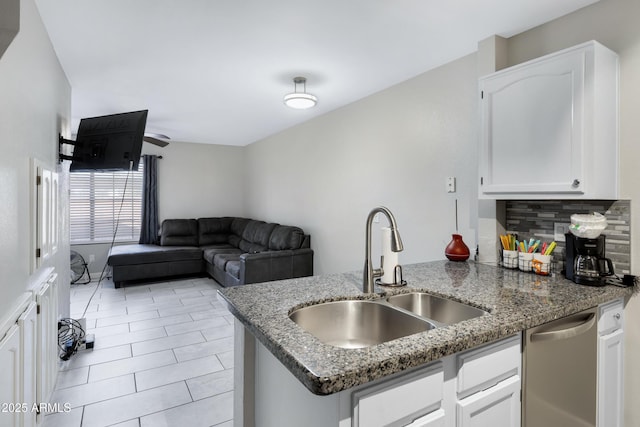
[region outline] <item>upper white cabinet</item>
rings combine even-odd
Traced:
[[[618,55],[597,42],[593,41],[511,67],[481,78],[479,82],[481,101],[481,128],[479,198],[507,199],[614,199],[618,198]]]

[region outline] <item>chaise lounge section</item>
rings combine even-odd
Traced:
[[[182,275],[207,273],[225,287],[313,275],[313,251],[310,247],[310,237],[297,227],[237,217],[220,217],[193,219],[173,219],[162,221],[160,245],[138,244],[115,246],[110,251],[108,262],[112,269],[113,279],[116,287],[121,287],[125,282]]]

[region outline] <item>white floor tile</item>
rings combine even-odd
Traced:
[[[86,406],[83,419],[83,427],[102,427],[129,420],[162,411],[191,402],[191,398],[185,382],[180,382],[165,386],[139,392],[118,398],[116,398]],[[189,426],[189,423],[179,422],[171,426]]]
[[[111,326],[87,328],[87,333],[93,333],[96,339],[100,339],[100,338],[113,335],[117,335],[130,332],[129,325],[125,323],[123,324],[115,325]]]
[[[217,296],[213,295],[202,295],[199,297],[194,297],[182,298],[181,300],[184,305],[194,304],[199,302],[206,301],[210,303],[213,302],[217,302]]]
[[[228,337],[232,337],[234,334],[234,325],[225,324],[220,326],[206,329],[202,330],[201,332],[208,341],[216,340],[221,338]]]
[[[132,322],[129,325],[131,332],[135,331],[149,329],[157,327],[176,324],[188,322],[192,321],[192,318],[188,313],[183,314],[165,317],[161,317],[154,319],[144,320]]]
[[[72,356],[70,360],[62,363],[62,370],[72,369],[85,366],[89,366],[94,364],[127,358],[132,356],[131,345],[126,344],[124,345],[118,346],[100,350],[95,349],[91,350],[81,351]]]
[[[234,341],[233,337],[227,337],[221,339],[182,347],[174,349],[174,352],[178,361],[181,362],[213,355],[233,350],[234,346]]]
[[[226,370],[227,369],[232,369],[234,366],[234,351],[232,350],[230,351],[216,354],[216,355]]]
[[[140,423],[139,418],[137,418],[127,421],[121,423],[113,424],[109,427],[140,427]]]
[[[233,415],[233,393],[230,392],[204,399],[162,412],[143,417],[141,417],[141,427],[173,427],[178,426],[201,427],[207,427],[231,420]]]
[[[211,304],[207,301],[198,301],[192,304],[186,305],[182,304],[178,299],[177,301],[173,301],[173,306],[158,309],[160,316],[163,317],[179,314],[200,312],[201,311],[206,311],[211,309]]]
[[[112,317],[99,319],[97,321],[97,327],[103,327],[115,325],[120,324],[125,324],[131,322],[145,320],[159,317],[158,311],[146,311],[139,313]]]
[[[98,383],[90,383],[54,391],[51,402],[63,404],[68,403],[74,408],[93,403],[111,399],[136,392],[135,382],[133,374],[128,375],[105,380]]]
[[[88,319],[97,319],[110,317],[117,316],[126,315],[127,313],[126,307],[115,307],[110,310],[103,310],[92,312],[87,312],[84,317]],[[82,310],[75,312],[71,310],[71,318],[78,319],[82,317]]]
[[[215,356],[211,356],[202,358],[165,366],[139,372],[135,374],[136,385],[138,391],[154,388],[162,385],[169,384],[223,370],[223,366]]]
[[[232,427],[233,353],[233,326],[228,323],[229,313],[217,294],[220,285],[210,278],[199,277],[175,281],[157,281],[116,289],[110,279],[102,282],[85,315],[89,332],[96,334],[96,346],[94,350],[79,352],[68,361],[62,362],[54,396],[57,399],[68,399],[73,408],[71,412],[45,416],[42,427],[80,427],[103,426],[118,427],[163,426],[179,426]],[[71,288],[72,318],[80,318],[95,288],[95,283],[88,286],[75,286]]]
[[[95,365],[91,366],[88,378],[89,382],[93,382],[154,368],[177,363],[176,358],[172,350],[167,350],[148,354]]]
[[[227,369],[187,380],[186,382],[189,389],[194,400],[198,400],[234,390],[233,389],[234,383],[234,375],[232,369]]]
[[[147,311],[158,310],[161,316],[163,315],[161,310],[170,308],[175,307],[183,307],[182,303],[178,300],[174,301],[171,301],[163,303],[142,304],[138,305],[130,305],[125,309],[129,314],[133,314]]]
[[[131,343],[141,342],[163,337],[167,335],[163,327],[151,329],[104,337],[96,341],[94,345],[94,349],[100,349]]]
[[[216,308],[211,307],[211,309],[204,311],[199,312],[191,313],[191,318],[194,320],[199,320],[217,317],[228,315],[230,313],[226,309],[222,309]]]
[[[193,331],[207,329],[224,325],[229,323],[222,317],[216,317],[218,318],[205,319],[197,321],[166,326],[165,329],[168,336],[180,334]]]
[[[84,367],[62,371],[59,371],[57,378],[56,384],[56,388],[60,389],[74,386],[82,384],[86,384],[88,380],[89,370],[89,366]]]
[[[70,412],[63,412],[51,414],[45,416],[43,421],[41,427],[81,427],[81,425],[83,414],[83,407],[73,408]]]
[[[156,339],[132,344],[131,346],[133,355],[137,356],[163,350],[177,348],[203,342],[206,340],[198,330],[190,333]]]
[[[109,310],[118,307],[126,306],[127,307],[132,306],[136,306],[146,304],[151,304],[155,301],[150,297],[146,297],[144,298],[138,298],[132,301],[125,301],[108,303],[99,303],[99,309],[102,310],[104,309]]]

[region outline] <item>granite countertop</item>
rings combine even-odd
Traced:
[[[362,272],[326,275],[241,286],[219,291],[231,312],[266,348],[313,393],[321,395],[331,394],[427,363],[479,345],[510,336],[523,330],[632,294],[632,289],[612,286],[592,287],[577,285],[558,274],[554,276],[542,276],[470,262],[437,261],[403,266],[404,278],[409,285],[399,288],[375,287],[376,294],[367,295],[362,293]],[[384,295],[410,292],[417,290],[449,298],[487,310],[488,315],[405,337],[372,347],[357,349],[345,349],[324,344],[289,319],[292,309],[317,303],[345,299],[374,299]]]

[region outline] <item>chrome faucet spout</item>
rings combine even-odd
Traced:
[[[363,293],[374,293],[374,278],[383,276],[383,272],[382,268],[374,269],[372,265],[371,256],[371,238],[373,221],[376,214],[381,213],[385,215],[389,222],[391,230],[391,250],[394,252],[399,252],[403,250],[403,244],[398,229],[395,218],[389,209],[383,206],[372,209],[367,218],[366,227],[365,261],[363,275]]]

